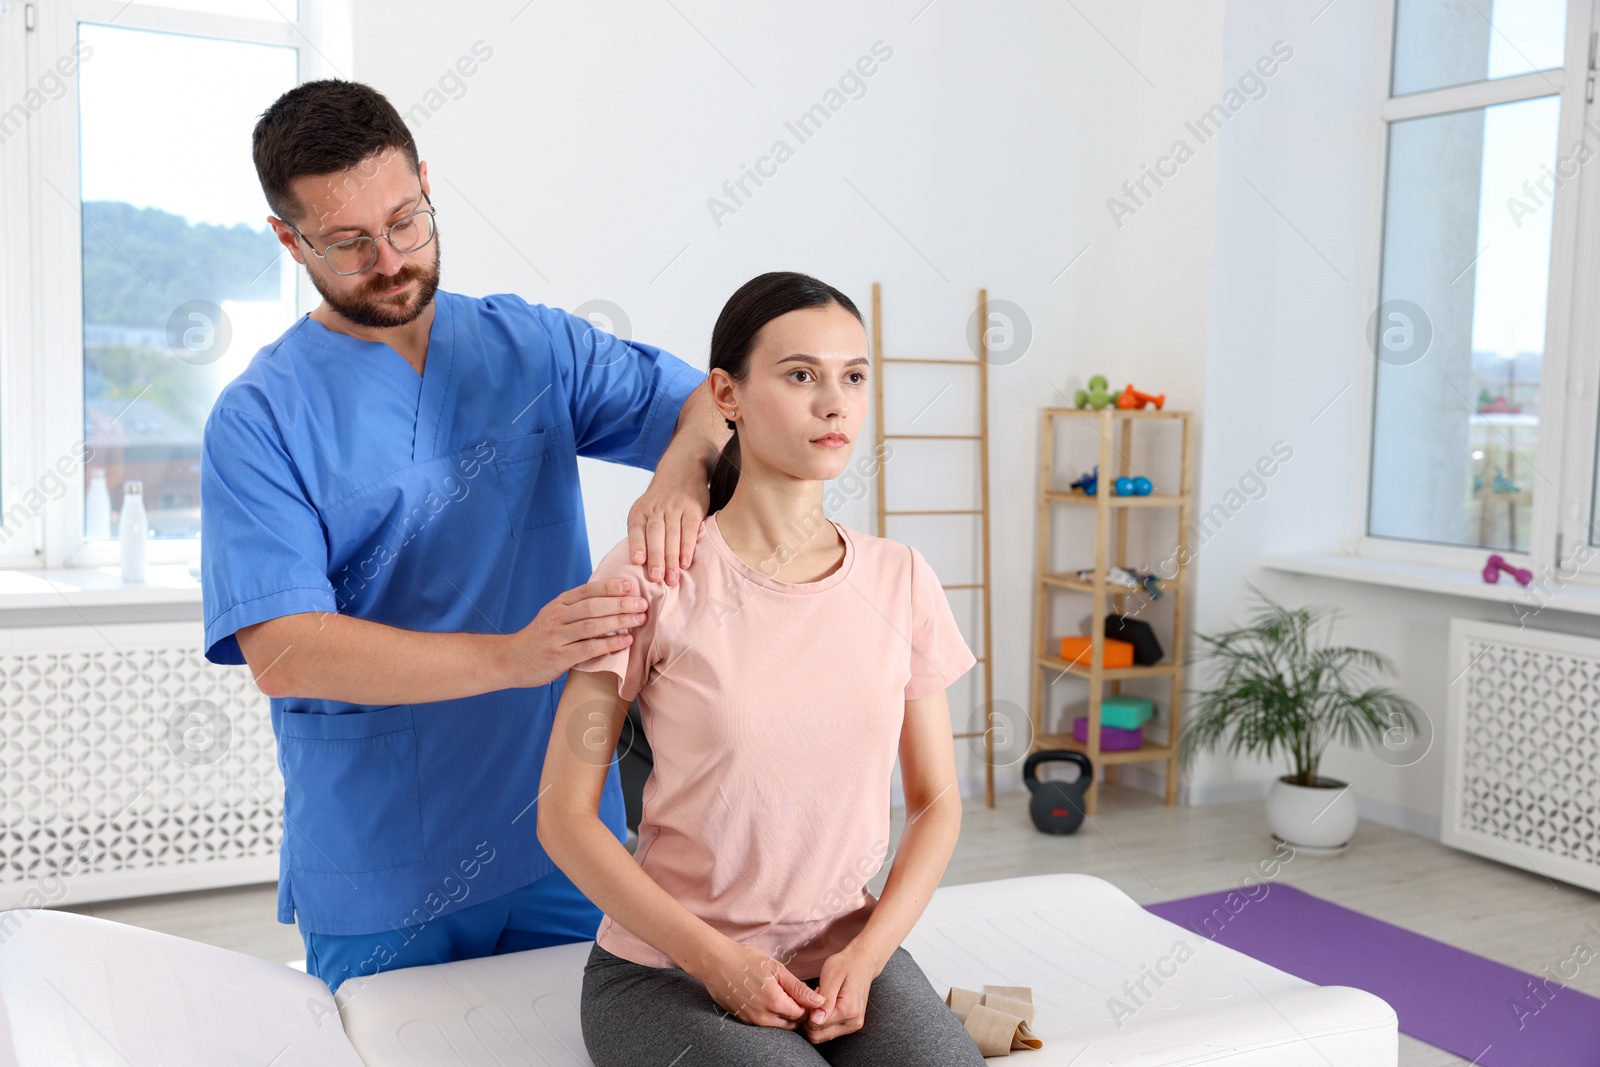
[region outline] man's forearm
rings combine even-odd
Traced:
[[[658,470],[669,466],[681,469],[703,470],[707,480],[724,445],[732,435],[712,400],[708,381],[703,383],[692,392],[681,407],[673,436],[658,465]]]
[[[465,697],[509,687],[508,658],[515,654],[509,641],[498,634],[417,632],[339,614],[315,612],[285,616],[239,630],[238,639],[260,690],[270,696],[341,701],[369,705],[412,704]]]

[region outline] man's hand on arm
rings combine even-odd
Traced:
[[[288,615],[241,628],[236,638],[260,690],[269,696],[332,700],[369,705],[411,704],[459,698],[509,688],[532,688],[550,683],[575,664],[631,644],[631,630],[644,622],[647,603],[629,578],[589,582],[564,593],[546,605],[526,627],[512,634],[438,633],[407,630],[335,613],[316,612]]]
[[[649,487],[631,508],[627,519],[632,562],[645,565],[648,580],[677,584],[678,569],[687,568],[692,562],[698,528],[709,510],[709,478],[724,444],[731,435],[710,397],[709,383],[703,383],[683,402],[673,438],[661,457]]]

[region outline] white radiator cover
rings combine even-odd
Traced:
[[[1441,837],[1445,844],[1600,892],[1600,640],[1523,627],[1453,618],[1450,631],[1450,676]]]
[[[266,699],[257,689],[246,666],[216,666],[204,660],[199,623],[0,629],[0,907],[54,905],[276,880],[283,791]]]

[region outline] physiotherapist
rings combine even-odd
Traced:
[[[537,838],[537,792],[555,709],[570,665],[628,644],[646,602],[621,579],[594,585],[576,461],[580,454],[655,471],[649,489],[629,510],[629,540],[651,579],[675,583],[709,504],[708,473],[728,432],[707,396],[706,375],[659,348],[621,340],[572,315],[509,295],[471,298],[439,290],[440,243],[425,165],[402,118],[380,93],[358,83],[328,79],[299,85],[272,104],[254,127],[253,156],[278,239],[314,282],[323,302],[260,352],[218,398],[205,426],[201,462],[205,656],[217,664],[247,664],[269,702],[285,793],[277,919],[299,926],[310,971],[330,985],[396,968],[593,939],[602,916],[543,853]],[[619,840],[627,836],[617,767],[606,777],[600,813]]]

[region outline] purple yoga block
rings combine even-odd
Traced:
[[[1102,725],[1100,732],[1100,749],[1104,752],[1134,750],[1142,747],[1142,728],[1126,729],[1106,726]],[[1077,741],[1087,744],[1088,738],[1088,720],[1086,716],[1076,718],[1073,723],[1072,734]]]

